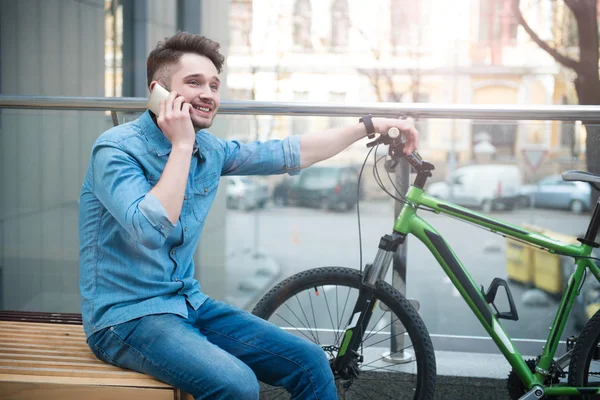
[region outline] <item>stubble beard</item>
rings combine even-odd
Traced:
[[[192,118],[192,122],[194,129],[196,132],[202,129],[206,129],[213,125],[212,124],[212,123],[214,119],[214,117],[209,120],[211,121],[196,121],[193,119]]]

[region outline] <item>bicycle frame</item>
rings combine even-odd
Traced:
[[[592,391],[600,394],[600,389],[578,388],[559,384],[545,387],[544,382],[546,376],[539,371],[549,371],[562,333],[575,298],[579,293],[586,268],[590,269],[595,277],[600,281],[600,268],[591,260],[587,258],[592,253],[592,247],[586,244],[576,245],[567,244],[528,230],[502,222],[462,207],[426,195],[422,189],[412,185],[406,196],[408,204],[403,207],[394,224],[394,231],[405,235],[412,234],[425,244],[436,259],[461,295],[527,388],[537,385],[544,387],[545,395],[578,395]],[[478,225],[529,244],[546,249],[550,252],[573,257],[576,261],[576,267],[568,282],[566,290],[562,297],[560,304],[535,373],[531,371],[485,300],[480,289],[449,246],[438,232],[428,223],[416,214],[418,205],[429,208],[437,213],[446,214]]]

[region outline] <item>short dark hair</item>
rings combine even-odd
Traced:
[[[147,81],[148,87],[155,78],[165,80],[171,77],[173,68],[178,63],[181,56],[186,53],[194,53],[206,57],[212,61],[219,73],[222,71],[223,64],[225,60],[224,56],[219,52],[220,44],[204,36],[196,34],[191,34],[187,32],[179,32],[176,34],[167,38],[163,41],[158,42],[156,48],[151,51],[146,61],[147,75]]]

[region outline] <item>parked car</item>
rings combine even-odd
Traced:
[[[525,207],[533,205],[534,207],[549,208],[568,209],[577,214],[590,209],[591,200],[590,199],[591,188],[588,183],[581,182],[563,181],[561,175],[552,175],[539,180],[537,183],[530,185],[524,185],[519,192],[519,205]]]
[[[289,191],[291,187],[299,184],[300,175],[295,175],[293,176],[285,176],[279,183],[275,185],[272,194],[272,199],[274,204],[278,206],[288,206],[288,201]]]
[[[228,176],[224,177],[226,182],[227,194],[226,204],[228,208],[244,210],[249,210],[257,208],[263,208],[269,199],[270,198],[268,185],[262,182],[256,177],[252,178],[244,176]]]
[[[449,181],[437,182],[428,185],[427,194],[440,199],[449,201],[462,206],[480,208],[484,214],[499,208],[506,209],[513,209],[517,203],[521,182],[521,176],[518,167],[514,165],[501,165],[488,164],[484,165],[473,165],[457,168]]]
[[[302,171],[299,176],[293,177],[292,179],[286,178],[274,188],[273,197],[275,204],[317,207],[326,209],[346,211],[351,209],[357,204],[358,174],[358,169],[352,166],[312,166]]]

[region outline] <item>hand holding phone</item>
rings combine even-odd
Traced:
[[[147,108],[157,116],[157,123],[162,132],[172,144],[183,143],[191,149],[195,139],[195,133],[190,114],[191,105],[185,101],[184,97],[174,92],[170,92],[158,84],[155,84],[147,102]],[[164,115],[161,116],[160,100],[165,100],[165,108]]]
[[[170,92],[158,84],[155,84],[151,93],[150,94],[147,104],[147,108],[151,111],[158,116],[160,112],[160,100],[166,100]]]

